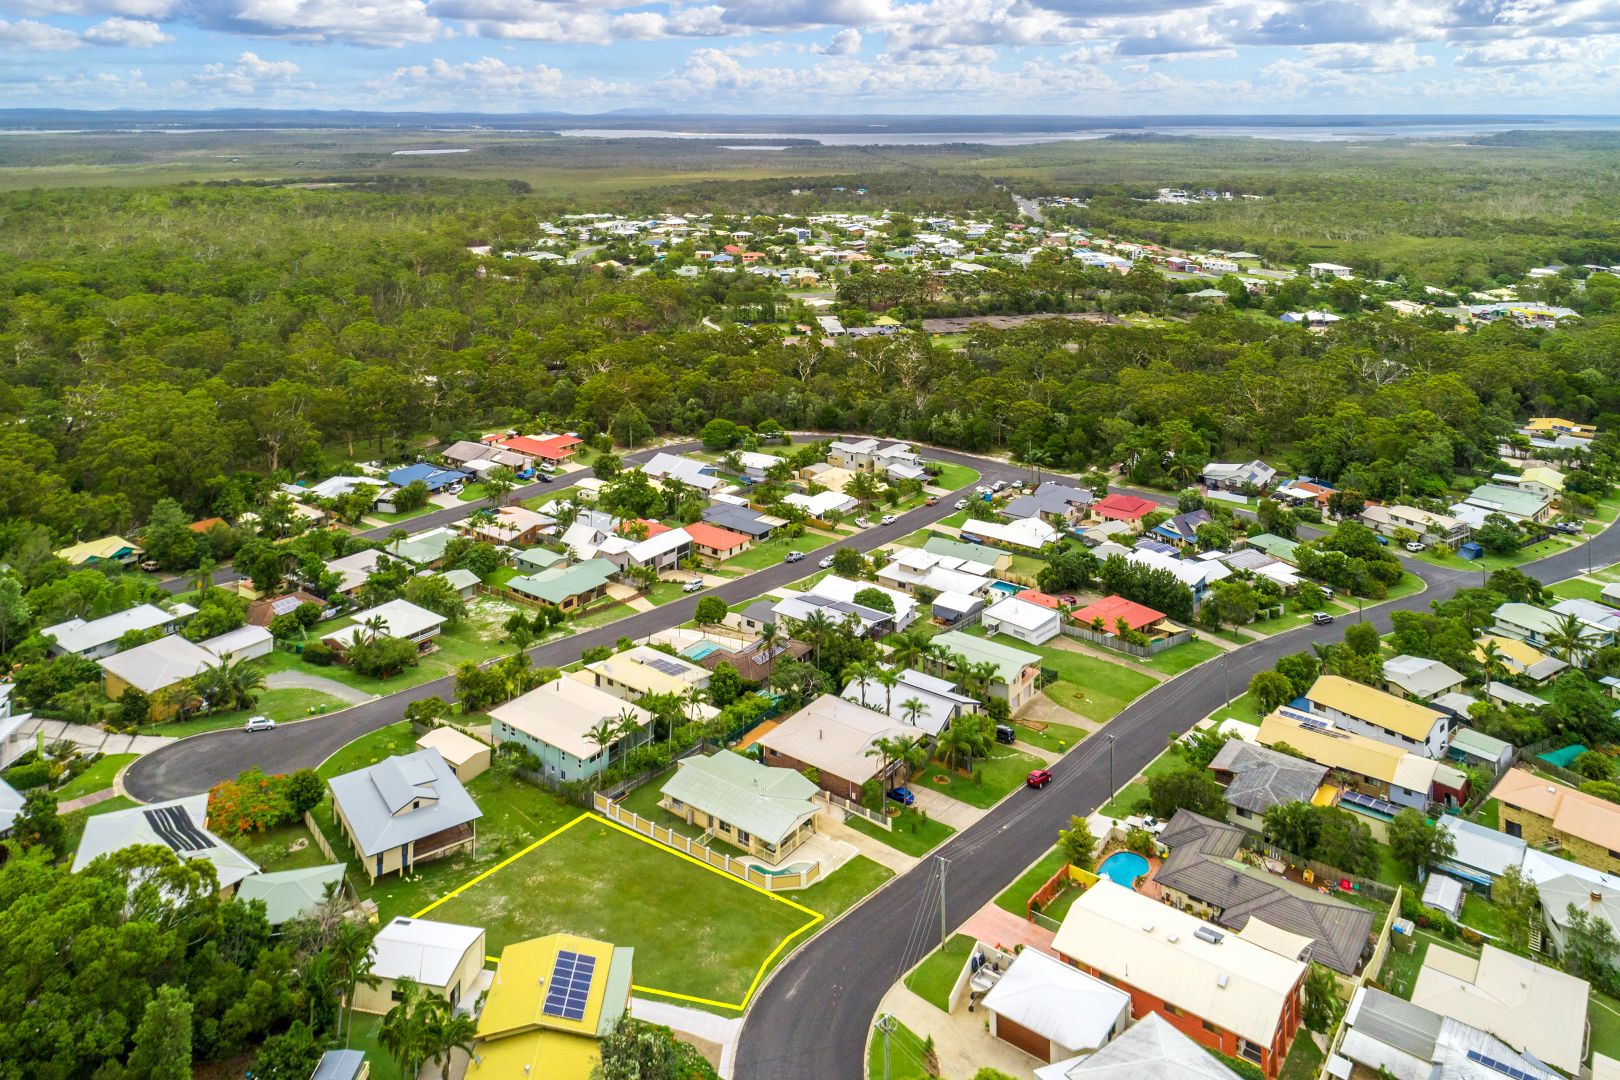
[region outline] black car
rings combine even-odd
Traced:
[[[997,724],[995,728],[995,739],[997,743],[1010,745],[1016,741],[1016,734],[1014,729],[1011,725],[1003,724]]]

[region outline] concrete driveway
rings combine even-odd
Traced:
[[[909,787],[915,797],[915,810],[926,813],[928,817],[946,824],[959,832],[974,824],[987,814],[987,810],[981,809],[928,788],[919,785]]]

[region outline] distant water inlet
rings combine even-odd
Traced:
[[[393,151],[391,156],[420,156],[466,154],[471,152],[471,148],[436,148],[432,149],[410,149]]]

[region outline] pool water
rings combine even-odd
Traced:
[[[1098,868],[1098,874],[1109,878],[1116,883],[1127,888],[1132,888],[1137,878],[1147,873],[1150,867],[1146,858],[1133,852],[1121,851],[1109,856]]]
[[[716,643],[706,639],[688,646],[680,654],[693,661],[700,661],[712,653],[719,650],[720,646]]]
[[[998,580],[993,582],[991,586],[992,590],[1011,596],[1023,591],[1022,587],[1003,581]]]

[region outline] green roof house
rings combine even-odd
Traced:
[[[997,674],[990,688],[991,695],[1007,701],[1011,712],[1016,713],[1033,699],[1036,692],[1035,683],[1041,668],[1041,655],[960,631],[951,631],[936,636],[931,640],[949,653],[959,655],[969,664],[989,663],[995,666]]]
[[[513,566],[523,574],[537,574],[567,560],[564,554],[542,547],[533,547],[520,552],[515,556]]]
[[[605,593],[607,583],[619,569],[607,559],[592,559],[567,567],[555,567],[534,575],[514,578],[507,582],[507,588],[525,598],[555,605],[566,611],[582,607]]]
[[[274,927],[308,914],[326,899],[329,887],[342,894],[346,867],[342,863],[251,875],[238,886],[237,898],[242,901],[261,900],[266,904],[268,923]]]
[[[708,757],[695,757],[682,761],[677,772],[661,789],[660,807],[695,826],[713,830],[718,837],[770,863],[777,863],[815,832],[815,820],[821,806],[813,797],[819,786],[794,770],[764,766],[727,749]]]
[[[1296,564],[1298,543],[1270,533],[1261,533],[1247,538],[1248,546],[1290,564]]]

